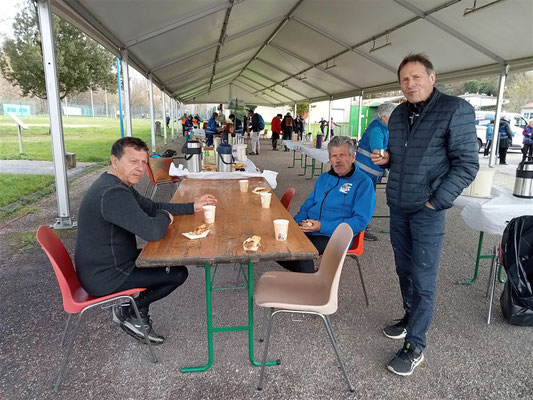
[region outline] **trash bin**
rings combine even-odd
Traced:
[[[155,124],[155,135],[161,136],[161,123],[160,121],[156,121]]]
[[[318,134],[316,138],[316,147],[317,149],[321,149],[324,136],[323,134]]]

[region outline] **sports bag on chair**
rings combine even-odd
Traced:
[[[507,280],[500,299],[502,310],[504,316],[510,324],[524,326],[533,326],[533,216],[521,216],[511,220],[504,232],[502,239],[502,245],[503,265],[507,275]]]

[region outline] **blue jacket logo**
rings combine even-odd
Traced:
[[[351,190],[352,184],[353,183],[346,183],[342,185],[339,190],[340,192],[346,194]]]

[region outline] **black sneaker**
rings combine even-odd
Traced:
[[[129,304],[117,304],[119,305],[114,305],[111,309],[112,321],[117,324],[122,324],[129,315],[130,317],[130,309]]]
[[[144,343],[144,337],[142,329],[140,323],[133,314],[125,319],[121,325],[121,327],[124,331],[138,340]],[[153,329],[151,320],[148,315],[146,316],[141,316],[141,320],[143,323],[149,339],[151,343],[155,345],[159,345],[163,343],[166,339],[162,336],[157,334]]]
[[[405,339],[407,331],[406,328],[408,324],[409,317],[407,313],[406,313],[403,318],[395,321],[399,321],[396,323],[388,326],[383,329],[384,335],[392,339]]]
[[[378,241],[378,237],[375,235],[371,233],[366,230],[365,231],[364,236],[364,240],[369,241]]]
[[[403,347],[389,363],[387,368],[392,372],[398,375],[404,376],[408,376],[412,374],[415,368],[423,362],[424,358],[423,352],[410,343],[406,342]]]

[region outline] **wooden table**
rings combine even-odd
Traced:
[[[208,363],[200,367],[182,368],[182,372],[194,372],[208,370],[213,362],[213,333],[227,331],[248,331],[249,360],[255,366],[261,365],[254,359],[253,336],[253,263],[261,261],[296,260],[318,258],[318,252],[273,193],[270,208],[262,209],[260,203],[260,196],[250,192],[257,186],[269,187],[263,178],[249,178],[249,192],[240,193],[238,180],[217,180],[183,179],[171,202],[189,202],[203,194],[212,193],[218,200],[214,225],[206,238],[194,240],[187,239],[182,233],[192,231],[203,222],[203,214],[175,216],[174,221],[164,238],[157,242],[148,242],[137,260],[137,267],[173,266],[180,265],[196,265],[205,269],[208,359]],[[224,263],[247,263],[248,269],[246,289],[248,294],[248,326],[232,326],[212,327],[212,299],[211,266]],[[289,219],[288,237],[286,241],[277,241],[274,237],[273,219]],[[257,252],[247,252],[243,250],[242,242],[253,235],[258,235],[262,237],[261,246]]]

